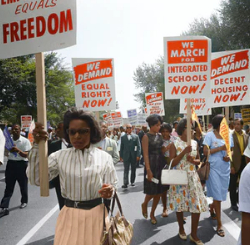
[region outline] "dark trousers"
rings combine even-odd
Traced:
[[[129,183],[129,171],[131,165],[131,175],[130,180],[131,184],[135,182],[136,172],[136,161],[124,161],[124,185],[128,185]]]
[[[28,179],[26,174],[26,170],[28,165],[28,161],[18,161],[8,160],[5,173],[5,180],[6,186],[4,196],[1,202],[1,208],[8,208],[10,200],[13,194],[16,182],[17,181],[20,187],[21,195],[21,203],[28,203]]]
[[[230,182],[229,186],[230,196],[231,204],[232,206],[236,206],[238,202],[238,196],[237,185],[238,177],[239,179],[242,172],[246,165],[245,158],[245,156],[242,156],[241,159],[241,165],[239,171],[235,174],[230,174]]]
[[[62,197],[60,184],[60,180],[59,175],[58,176],[51,180],[50,183],[50,187],[55,188],[58,201],[60,209],[61,210],[65,204],[65,198]]]

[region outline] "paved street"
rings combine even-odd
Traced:
[[[54,190],[50,190],[50,196],[46,198],[39,197],[39,188],[34,186],[29,186],[29,203],[26,209],[19,210],[20,200],[20,194],[18,186],[16,184],[15,192],[11,200],[10,207],[10,214],[0,219],[0,245],[52,245],[56,221],[59,212],[56,206],[57,202],[56,196]],[[192,244],[188,241],[182,242],[177,235],[178,231],[178,225],[176,219],[175,213],[170,213],[168,218],[161,218],[162,205],[159,205],[156,212],[158,224],[154,226],[147,220],[142,217],[140,207],[144,197],[143,190],[143,168],[137,169],[137,182],[136,187],[130,187],[126,190],[118,189],[123,208],[125,215],[134,225],[134,237],[131,245],[173,245]],[[215,231],[216,227],[216,221],[212,221],[209,217],[209,213],[203,213],[199,224],[198,235],[205,244],[232,245],[238,244],[236,240],[240,231],[240,214],[231,210],[229,200],[223,203],[222,219],[225,229],[226,235],[223,239],[217,235]],[[2,198],[5,186],[4,179],[4,172],[5,166],[0,166],[0,194]],[[123,166],[120,162],[116,167],[119,179],[119,186],[123,185],[122,184]],[[186,213],[187,223],[185,226],[186,234],[190,234],[190,214]]]

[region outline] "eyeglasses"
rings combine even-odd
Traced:
[[[79,135],[83,135],[91,133],[90,132],[90,128],[83,128],[78,130],[74,129],[68,129],[66,130],[67,134],[72,135],[70,136],[74,136],[77,132]]]
[[[132,129],[132,127],[125,127],[128,129]]]

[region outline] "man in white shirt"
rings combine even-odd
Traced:
[[[31,145],[28,139],[20,135],[21,131],[20,125],[15,124],[12,128],[13,139],[14,145],[10,151],[6,168],[5,174],[5,178],[6,186],[4,196],[1,202],[0,206],[2,209],[0,212],[0,217],[2,217],[9,214],[9,203],[11,198],[13,194],[16,181],[17,181],[20,187],[21,195],[22,195],[21,202],[21,209],[26,207],[28,202],[28,179],[26,173],[26,169],[28,165],[28,153],[31,149]]]
[[[1,129],[0,127],[0,165],[3,165],[4,163],[4,154],[5,142],[5,138]]]

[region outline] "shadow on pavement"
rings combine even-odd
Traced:
[[[48,237],[47,237],[43,239],[29,243],[25,244],[28,245],[53,245],[54,240],[54,236],[50,236]]]
[[[230,208],[224,210],[223,211],[230,219],[234,221],[239,220],[241,221],[241,213],[239,212],[237,212],[233,210]]]

